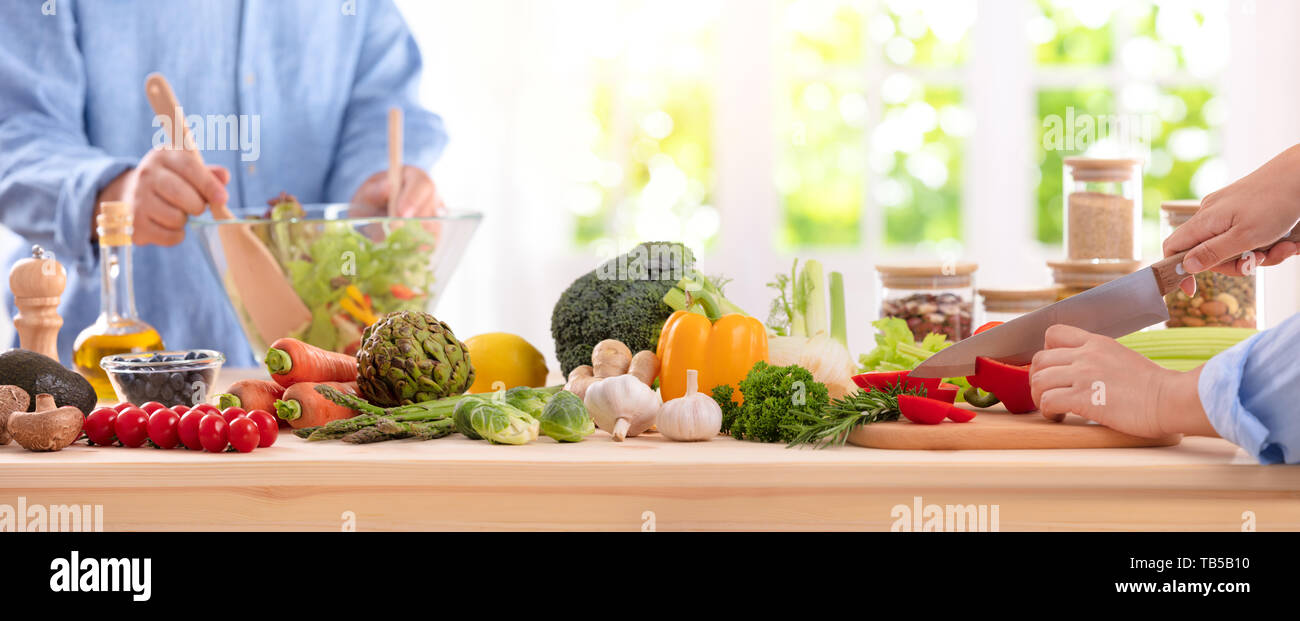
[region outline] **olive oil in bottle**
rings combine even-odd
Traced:
[[[106,374],[99,364],[102,358],[110,355],[162,350],[164,346],[160,335],[153,327],[139,319],[134,300],[131,255],[133,215],[130,205],[123,202],[104,202],[96,221],[100,250],[101,276],[101,312],[95,322],[80,333],[76,340],[73,359],[76,369],[89,380],[101,400],[116,400],[116,395]]]

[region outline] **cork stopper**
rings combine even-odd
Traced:
[[[133,232],[133,212],[129,203],[117,201],[100,203],[100,212],[97,218],[98,235],[102,246],[122,246],[130,244]]]

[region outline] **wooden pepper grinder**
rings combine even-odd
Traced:
[[[59,360],[57,348],[58,334],[64,321],[57,311],[66,283],[66,273],[64,267],[38,245],[33,247],[32,257],[19,260],[11,269],[9,282],[19,312],[13,320],[22,348]]]

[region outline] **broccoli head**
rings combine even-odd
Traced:
[[[758,361],[739,385],[743,401],[730,426],[730,433],[734,438],[753,441],[790,443],[798,433],[790,427],[799,423],[802,414],[820,414],[829,404],[829,393],[825,385],[816,381],[808,370],[796,365],[781,367]],[[715,392],[715,398],[722,396]]]
[[[695,260],[693,253],[683,244],[675,242],[647,242],[638,245],[627,253],[610,260],[575,281],[560,297],[553,309],[551,329],[562,371],[566,377],[573,368],[590,363],[592,350],[596,344],[605,339],[616,339],[627,345],[632,352],[655,350],[661,328],[673,309],[664,302],[665,295],[682,279],[693,273]]]

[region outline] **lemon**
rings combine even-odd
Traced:
[[[537,349],[520,336],[507,333],[487,333],[472,337],[464,342],[469,351],[470,361],[475,372],[475,379],[468,392],[473,393],[482,393],[519,386],[539,387],[545,384],[548,373],[544,357]]]

